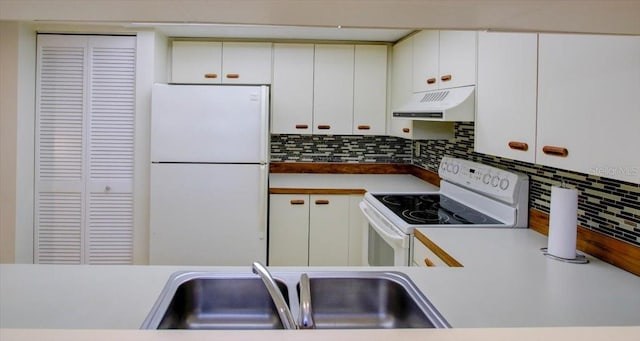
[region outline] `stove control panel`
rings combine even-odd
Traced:
[[[440,166],[438,174],[441,178],[450,182],[456,184],[509,203],[514,203],[520,187],[526,185],[528,191],[528,176],[494,167],[462,159],[447,157],[443,157]]]

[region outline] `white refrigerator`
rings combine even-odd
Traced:
[[[266,262],[266,252],[269,137],[268,133],[269,91],[268,86],[231,86],[154,84],[152,96],[150,194],[150,264],[177,265],[238,265],[247,266],[256,261]]]

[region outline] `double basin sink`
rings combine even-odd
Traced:
[[[344,271],[327,272],[307,272],[311,302],[311,313],[314,323],[313,327],[319,329],[435,328],[449,328],[447,322],[406,275],[397,272]],[[141,328],[150,329],[284,329],[283,323],[279,317],[278,310],[261,278],[257,275],[240,273],[178,272],[171,276]],[[300,316],[300,272],[273,272],[273,278],[293,316]]]

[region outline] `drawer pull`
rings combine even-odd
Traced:
[[[317,128],[321,130],[327,130],[331,129],[331,126],[329,125],[318,125],[318,127]]]
[[[432,84],[436,83],[436,78],[430,78],[426,80],[427,84]]]
[[[508,145],[511,149],[523,151],[527,151],[528,149],[528,144],[523,142],[511,141],[508,144]]]
[[[238,79],[240,77],[239,74],[235,73],[231,73],[226,75],[226,78],[231,79]]]
[[[305,201],[306,200],[300,199],[292,199],[291,201],[290,199],[290,204],[293,205],[304,205]]]
[[[449,81],[453,78],[452,77],[449,73],[448,75],[443,75],[441,78],[442,81]]]
[[[370,126],[368,125],[358,125],[357,128],[359,130],[370,130]]]
[[[306,124],[298,124],[294,126],[296,127],[294,128],[299,129],[308,129],[308,125]]]
[[[545,154],[554,156],[563,157],[567,157],[568,155],[568,151],[567,149],[563,147],[549,146],[544,146],[542,150]]]
[[[427,267],[434,267],[435,265],[430,259],[425,257],[424,262]]]
[[[330,203],[329,200],[323,199],[318,199],[320,200],[315,200],[315,204],[318,205],[328,205]]]
[[[404,128],[403,127],[402,132],[407,133],[411,132],[410,131],[410,129],[408,128]]]
[[[205,75],[204,73],[204,78],[209,79],[213,79],[218,78],[218,75],[215,73],[206,73]]]

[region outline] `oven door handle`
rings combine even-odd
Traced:
[[[408,239],[406,235],[402,235],[390,230],[382,224],[378,223],[376,218],[375,218],[369,213],[369,209],[366,203],[360,202],[359,206],[362,212],[369,222],[371,227],[389,244],[397,245],[402,248],[408,248]],[[385,217],[381,217],[387,224],[392,225]]]

